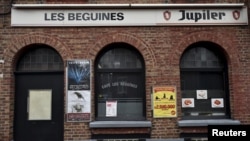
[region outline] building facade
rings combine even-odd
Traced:
[[[208,125],[250,125],[250,82],[250,29],[248,25],[250,2],[246,0],[124,0],[117,1],[113,0],[12,0],[8,1],[2,0],[0,14],[0,141],[71,141],[94,140],[190,140],[208,140]]]

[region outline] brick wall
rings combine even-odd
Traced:
[[[62,57],[64,61],[71,59],[88,58],[94,61],[98,53],[105,45],[115,42],[126,42],[138,49],[145,59],[146,65],[146,93],[147,119],[151,121],[153,125],[150,130],[152,138],[178,138],[180,133],[203,133],[207,131],[202,128],[178,128],[176,124],[181,117],[181,103],[179,65],[180,57],[184,50],[191,44],[198,41],[210,41],[220,45],[223,49],[228,60],[229,67],[229,71],[232,118],[239,120],[244,124],[250,124],[250,92],[250,30],[249,26],[225,26],[169,27],[87,27],[78,27],[62,28],[58,27],[48,28],[16,28],[10,27],[10,14],[5,15],[0,15],[0,59],[4,59],[4,63],[0,63],[0,74],[3,73],[3,78],[0,77],[0,141],[10,141],[13,137],[14,93],[14,77],[13,72],[18,56],[23,50],[24,46],[34,43],[42,43],[47,44],[55,48]],[[151,85],[177,85],[177,90],[178,118],[170,118],[156,119],[152,118],[151,109]],[[114,133],[114,132],[126,134],[132,133],[148,133],[149,129],[124,129],[116,130],[112,129],[106,130],[97,129],[97,130],[89,129],[88,123],[72,123],[64,122],[65,140],[82,140],[89,139],[92,133]],[[117,3],[117,0],[72,0],[53,0],[16,0],[15,3],[66,3],[70,2],[79,3]],[[119,3],[137,2],[146,3],[162,3],[166,0],[120,0]],[[224,2],[246,2],[242,0],[224,0]],[[177,3],[186,2],[186,0],[171,0],[172,3]],[[202,2],[216,2],[216,0],[204,0]],[[92,100],[92,110],[96,104]],[[95,119],[94,111],[92,111],[92,118]],[[92,99],[94,99],[94,90],[92,93]]]

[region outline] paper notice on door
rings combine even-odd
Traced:
[[[28,119],[31,120],[51,120],[51,115],[52,109],[51,111],[52,101],[52,90],[29,90],[28,108]]]

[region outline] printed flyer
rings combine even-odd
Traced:
[[[152,95],[153,103],[153,117],[156,118],[164,118],[177,117],[177,113],[176,98],[176,87],[172,86],[156,86],[154,87],[153,88],[153,97]]]
[[[117,101],[106,101],[106,116],[109,117],[116,117],[117,115]]]
[[[67,70],[66,68],[67,74],[67,121],[70,122],[79,122],[90,121],[91,107],[91,100],[90,79],[90,60],[68,60],[67,63]]]

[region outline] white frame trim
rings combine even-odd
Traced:
[[[210,3],[206,4],[13,4],[12,7],[15,8],[25,8],[23,9],[32,8],[30,9],[37,8],[66,8],[70,9],[79,8],[90,8],[88,9],[95,8],[130,8],[134,9],[141,8],[147,9],[158,8],[234,8],[238,7],[238,8],[246,6],[243,4],[245,3]]]

